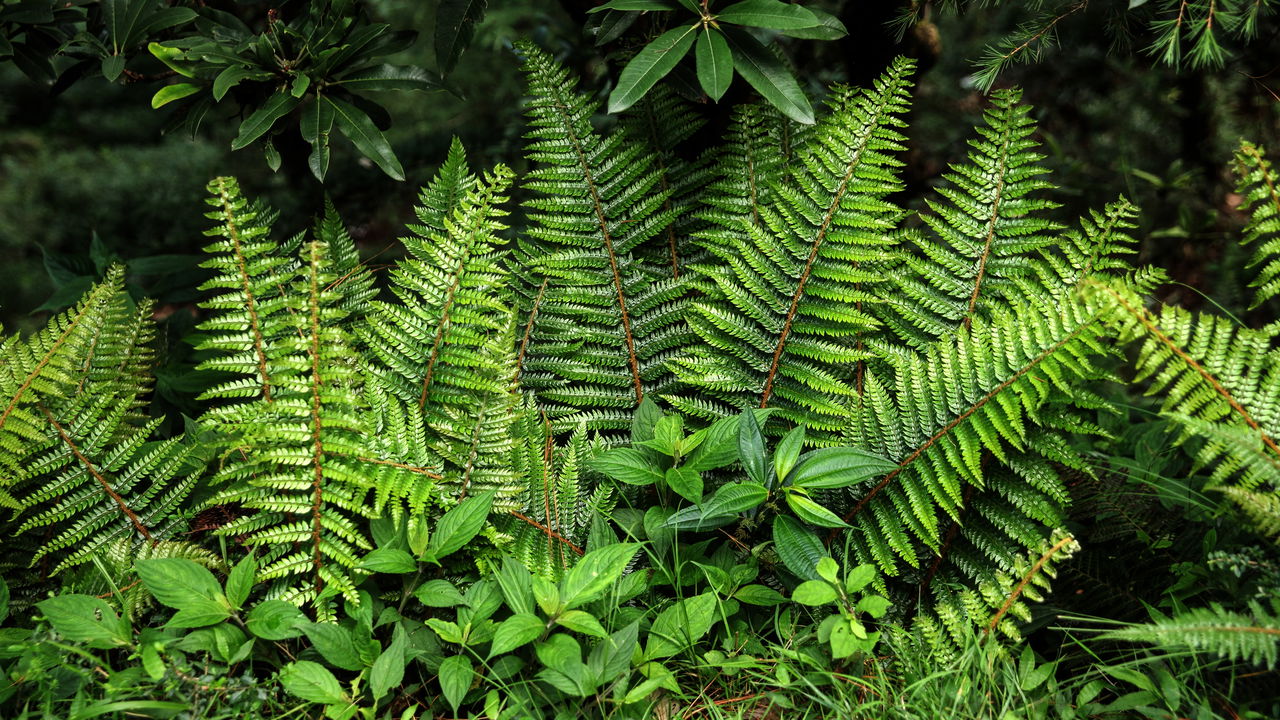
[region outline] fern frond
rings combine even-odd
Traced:
[[[796,128],[771,105],[745,104],[733,108],[732,119],[716,152],[713,172],[715,179],[702,190],[700,217],[713,226],[698,233],[698,243],[733,243],[722,236],[737,237],[745,232],[744,219],[750,218],[751,224],[760,224],[759,208],[773,201],[773,186],[784,178],[797,145]]]
[[[27,443],[21,472],[7,486],[24,509],[11,530],[16,535],[39,530],[44,540],[29,561],[32,567],[48,555],[58,558],[51,575],[82,562],[99,549],[116,541],[155,542],[167,536],[178,519],[177,509],[193,487],[200,471],[190,472],[186,462],[193,449],[180,438],[151,441],[159,419],[132,430],[125,423],[131,409],[128,399],[113,395],[83,396],[73,405],[61,409],[58,416],[42,405],[37,406],[46,419],[44,437]]]
[[[1039,262],[1034,265],[1035,277],[1021,280],[1021,295],[1029,298],[1038,295],[1047,295],[1055,298],[1075,291],[1086,278],[1123,277],[1134,269],[1123,256],[1136,254],[1136,240],[1128,233],[1137,227],[1138,208],[1122,197],[1107,204],[1102,211],[1091,210],[1079,219],[1079,228],[1073,228],[1062,233],[1054,244],[1039,251]]]
[[[582,555],[593,516],[610,513],[617,501],[612,485],[605,483],[594,487],[584,478],[586,461],[604,447],[599,439],[590,442],[583,425],[563,443],[556,443],[556,434],[550,420],[530,403],[521,412],[517,431],[517,468],[526,485],[521,505],[502,525],[505,533],[513,538],[510,550],[531,572],[556,581]]]
[[[902,164],[889,154],[903,149],[901,133],[913,63],[900,57],[869,91],[858,93],[845,89],[832,102],[832,109],[801,153],[792,173],[793,183],[775,185],[776,202],[761,208],[759,227],[740,217],[742,232],[710,233],[703,244],[711,256],[707,262],[691,267],[711,296],[692,304],[688,321],[703,343],[673,365],[681,379],[720,405],[718,415],[752,407],[777,407],[775,416],[810,428],[818,440],[842,426],[846,402],[858,391],[840,370],[867,357],[863,337],[877,325],[865,306],[879,301],[875,287],[885,280],[874,268],[887,257],[892,232],[904,213],[886,198],[900,186],[893,169]],[[688,397],[676,396],[669,400],[686,414],[700,410]]]
[[[1042,214],[1058,205],[1035,195],[1054,186],[1040,177],[1049,171],[1038,164],[1044,157],[1035,151],[1039,144],[1031,137],[1037,128],[1029,106],[1020,103],[1021,92],[1014,90],[995,91],[977,138],[969,141],[972,148],[966,163],[955,165],[944,177],[949,183],[937,191],[941,199],[927,201],[930,211],[921,215],[932,235],[913,234],[917,252],[905,257],[906,271],[898,284],[902,295],[887,308],[896,316],[885,319],[913,345],[925,339],[940,337],[958,325],[968,326],[974,319],[1017,294],[1017,280],[1034,272],[1032,257],[1051,243],[1060,226],[1044,218]]]
[[[205,202],[215,209],[205,215],[219,223],[204,234],[217,239],[204,249],[211,257],[201,264],[216,274],[199,288],[203,291],[212,290],[216,293],[200,305],[211,313],[198,327],[206,334],[196,349],[215,351],[215,357],[198,365],[197,369],[223,371],[237,377],[205,392],[200,399],[248,400],[260,398],[268,402],[272,401],[276,383],[271,376],[269,350],[275,340],[291,329],[286,289],[296,277],[299,265],[293,256],[294,242],[281,246],[269,238],[272,213],[244,199],[234,178],[221,177],[214,180],[207,186],[211,196]]]
[[[1109,284],[1091,281],[1086,287],[1111,308],[1107,314],[1121,342],[1137,343],[1136,382],[1149,381],[1148,395],[1162,394],[1161,413],[1181,415],[1200,421],[1242,424],[1254,430],[1263,444],[1280,460],[1280,355],[1272,348],[1269,333],[1236,326],[1232,320],[1206,313],[1193,313],[1177,307],[1165,307],[1156,312],[1146,309],[1137,294]]]
[[[570,431],[584,421],[594,430],[620,430],[629,426],[631,410],[648,393],[662,394],[673,388],[673,378],[665,366],[667,358],[688,340],[683,320],[683,283],[664,271],[643,261],[654,254],[643,247],[670,225],[676,214],[661,186],[663,176],[652,154],[622,134],[600,136],[590,124],[598,104],[574,90],[571,75],[542,50],[526,43],[520,46],[530,87],[527,157],[535,164],[524,185],[535,196],[526,202],[530,226],[518,252],[519,276],[526,285],[522,310],[531,321],[520,361],[520,382],[545,407],[559,433]]]
[[[75,307],[50,319],[46,327],[28,338],[17,335],[6,337],[0,345],[0,480],[13,478],[20,470],[20,458],[25,455],[25,443],[46,438],[46,419],[39,406],[56,407],[75,398],[94,374],[100,380],[113,380],[103,377],[102,359],[94,368],[94,345],[107,327],[122,311],[123,268],[116,266],[109,269],[104,280],[93,287]],[[110,364],[120,360],[131,375],[135,372],[122,349],[118,353],[101,355]],[[0,493],[0,503],[9,504],[4,498]]]
[[[1255,245],[1249,266],[1257,268],[1257,275],[1249,285],[1255,289],[1251,307],[1256,308],[1268,300],[1280,294],[1280,175],[1273,168],[1263,148],[1247,142],[1242,142],[1235,156],[1236,191],[1242,198],[1239,210],[1250,213],[1241,245]]]
[[[887,369],[871,368],[867,374],[866,391],[847,431],[848,441],[890,458],[900,458],[899,467],[868,487],[850,489],[857,501],[844,516],[861,530],[854,537],[858,562],[876,562],[887,574],[897,574],[899,562],[918,567],[916,540],[938,553],[941,541],[938,523],[939,510],[956,521],[964,500],[964,486],[992,487],[984,460],[985,452],[1015,472],[1016,479],[1035,489],[1030,494],[1007,483],[995,484],[1011,502],[1035,511],[1002,513],[995,504],[984,513],[994,528],[1026,546],[1040,538],[1016,526],[1029,516],[1051,521],[1060,515],[1065,493],[1034,458],[1083,467],[1058,434],[1051,431],[1054,412],[1047,411],[1076,393],[1073,383],[1081,374],[1091,374],[1100,348],[1098,338],[1102,329],[1097,304],[1074,302],[1052,309],[1036,305],[992,310],[991,319],[975,318],[972,328],[935,344],[922,354],[908,352],[886,357]],[[993,567],[1009,568],[1007,555],[991,551],[984,556]],[[1002,547],[973,538],[974,546]]]
[[[410,472],[402,463],[376,463],[377,447],[368,425],[360,360],[344,322],[346,296],[335,286],[338,276],[326,244],[316,237],[304,247],[303,275],[281,295],[288,304],[283,315],[293,324],[263,352],[272,362],[267,367],[273,395],[238,405],[237,413],[217,416],[228,449],[214,482],[223,486],[205,505],[236,504],[246,513],[217,529],[218,534],[236,536],[250,548],[262,548],[258,581],[273,583],[270,595],[298,603],[311,602],[319,617],[327,617],[331,608],[326,598],[339,595],[358,603],[355,591],[358,553],[373,548],[360,521],[377,515],[370,498],[376,485],[398,482],[383,475]]]
[[[1280,608],[1273,604],[1269,610],[1256,602],[1250,602],[1248,613],[1227,610],[1215,603],[1207,607],[1180,611],[1170,617],[1159,617],[1150,623],[1135,625],[1102,633],[1101,638],[1151,644],[1162,648],[1175,649],[1185,648],[1232,660],[1275,667],[1280,650]]]
[[[651,265],[669,264],[672,277],[678,277],[689,259],[690,248],[684,247],[685,240],[698,223],[694,210],[699,206],[702,192],[712,175],[706,155],[687,161],[676,150],[706,123],[693,105],[662,84],[656,86],[623,116],[621,123],[630,136],[644,141],[653,152],[655,165],[660,174],[659,191],[667,195],[662,210],[672,214],[672,219],[660,235],[665,246],[659,253],[655,243],[648,261]]]

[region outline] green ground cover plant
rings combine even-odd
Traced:
[[[1015,88],[993,92],[967,151],[919,211],[900,206],[915,62],[899,57],[868,88],[833,87],[815,124],[802,124],[767,103],[737,106],[723,143],[690,160],[671,150],[698,130],[697,115],[663,85],[651,89],[615,128],[595,124],[600,103],[548,52],[523,42],[529,172],[472,167],[460,142],[418,198],[401,257],[378,278],[331,205],[307,232],[284,235],[271,211],[225,176],[208,184],[204,292],[195,333],[199,414],[152,417],[154,307],[130,298],[119,266],[36,333],[7,335],[0,346],[0,496],[6,552],[0,562],[0,705],[6,718],[175,717],[483,718],[804,717],[928,718],[1272,717],[1280,615],[1280,445],[1280,323],[1248,324],[1218,309],[1188,310],[1153,300],[1165,272],[1131,262],[1138,209],[1123,197],[1062,223],[1031,111]],[[1273,305],[1280,248],[1280,180],[1261,147],[1242,143],[1236,161],[1254,308]],[[1181,562],[1113,567],[1155,584],[1102,619],[1086,604],[1109,590],[1103,576],[1075,606],[1050,591],[1075,564],[1178,546]],[[1157,499],[1164,517],[1207,526],[1196,545],[1121,512],[1138,489]]]

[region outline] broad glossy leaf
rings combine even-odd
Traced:
[[[777,515],[773,523],[773,537],[776,551],[786,567],[796,576],[805,580],[818,578],[815,568],[818,561],[828,555],[819,538],[796,519],[786,515]]]
[[[591,468],[618,482],[634,485],[652,485],[664,479],[664,473],[643,453],[632,448],[615,448],[601,454],[588,463]]]
[[[790,484],[800,487],[815,489],[824,489],[848,487],[863,481],[884,475],[898,468],[898,464],[874,454],[857,448],[847,447],[818,449],[803,456],[788,479]]]
[[[703,91],[714,100],[718,101],[728,89],[733,76],[733,59],[727,41],[719,30],[707,26],[699,33],[695,50],[697,65],[697,75]]]
[[[785,492],[787,504],[797,516],[805,522],[822,527],[833,528],[850,527],[842,520],[836,514],[809,498],[797,492]]]
[[[350,140],[358,150],[380,167],[386,174],[396,180],[404,180],[403,169],[382,132],[373,123],[367,114],[346,102],[329,97],[322,97],[321,101],[330,105],[333,111],[335,122],[340,132]]]
[[[238,610],[243,606],[249,595],[256,579],[257,569],[256,555],[250,553],[233,567],[226,582],[225,594],[232,608]]]
[[[105,649],[128,645],[132,638],[127,621],[119,617],[105,601],[88,595],[66,594],[53,597],[36,603],[40,611],[49,621],[57,632],[70,641],[87,643],[92,648]]]
[[[343,76],[333,83],[354,91],[416,90],[421,91],[439,90],[443,88],[438,79],[420,67],[409,65],[399,65],[384,64],[367,68]]]
[[[710,592],[681,600],[660,613],[651,626],[645,649],[645,658],[650,659],[668,657],[679,652],[698,640],[710,630],[716,619],[717,596]]]
[[[308,164],[316,178],[323,181],[328,169],[330,156],[330,135],[334,119],[334,107],[318,98],[312,98],[303,106],[300,124],[300,131],[303,137],[313,148],[308,160]]]
[[[731,464],[739,458],[738,438],[739,434],[739,424],[743,415],[739,414],[718,420],[702,431],[705,435],[700,445],[689,456],[683,467],[702,471],[719,468]],[[756,409],[750,411],[758,426],[766,421],[773,409]]]
[[[276,641],[294,638],[302,634],[300,626],[306,622],[306,618],[298,607],[286,601],[277,599],[268,599],[258,604],[249,612],[246,626],[253,635],[266,640]]]
[[[114,82],[123,72],[125,65],[125,58],[120,55],[111,55],[103,58],[101,68],[104,78],[110,82]]]
[[[280,672],[279,680],[286,691],[299,698],[312,702],[326,704],[334,704],[348,701],[338,681],[331,671],[318,663],[311,661],[301,660],[286,665]]]
[[[838,595],[835,589],[827,582],[823,580],[810,580],[800,584],[792,593],[792,600],[803,605],[816,606],[824,605],[835,601]]]
[[[241,123],[238,136],[232,143],[232,150],[238,150],[244,148],[269,131],[280,118],[287,114],[299,104],[299,99],[286,92],[276,92],[260,107]]]
[[[758,506],[768,498],[768,492],[762,485],[748,482],[728,483],[718,489],[710,499],[701,506],[706,517],[713,517],[723,515],[737,515]]]
[[[694,503],[701,503],[703,494],[703,480],[699,473],[686,468],[676,467],[667,470],[665,480],[668,486],[676,493],[682,497]]]
[[[751,584],[738,589],[733,596],[737,600],[753,605],[766,606],[773,606],[785,602],[786,598],[776,590],[765,585]]]
[[[519,613],[509,617],[500,624],[495,632],[489,653],[490,658],[513,650],[532,642],[540,637],[547,630],[546,623],[540,618],[535,615],[527,613]]]
[[[808,28],[814,27],[820,24],[818,18],[808,9],[800,5],[786,3],[779,0],[742,0],[714,13],[717,21],[727,23],[778,30]]]
[[[792,74],[769,50],[747,32],[734,29],[726,29],[726,35],[733,53],[735,70],[769,102],[790,118],[803,124],[813,124],[815,120],[812,106]]]
[[[794,467],[803,448],[806,430],[802,424],[787,433],[775,448],[773,460],[776,478],[785,479]]]
[[[392,688],[402,684],[407,660],[406,655],[406,635],[398,626],[391,643],[378,657],[371,666],[369,674],[369,687],[375,699],[380,699]]]
[[[840,19],[831,13],[815,8],[808,9],[817,19],[819,24],[805,28],[794,28],[782,30],[781,34],[791,37],[802,39],[821,40],[834,40],[842,38],[848,34],[847,29]]]
[[[426,552],[428,556],[437,561],[458,550],[475,537],[483,528],[491,510],[495,491],[490,491],[466,499],[450,510],[440,519],[429,541]]]
[[[358,670],[364,667],[353,641],[351,632],[347,627],[333,623],[305,623],[299,627],[316,650],[329,664],[341,669],[352,671]]]
[[[439,679],[443,695],[452,708],[455,714],[471,686],[474,676],[474,670],[471,660],[465,656],[457,655],[443,659],[438,670]]]
[[[747,472],[752,481],[766,487],[771,486],[770,477],[768,472],[767,453],[760,427],[753,412],[747,411],[739,416],[740,420],[738,427],[738,458]]]
[[[628,64],[619,76],[618,83],[610,96],[608,111],[614,113],[623,111],[639,100],[688,53],[695,40],[697,25],[687,25],[668,31],[645,46]]]
[[[179,558],[159,558],[139,561],[135,568],[143,584],[158,602],[178,610],[216,617],[205,624],[212,624],[230,616],[231,607],[220,586],[210,571],[191,560]]]
[[[639,545],[634,543],[621,543],[590,551],[580,559],[563,579],[561,585],[561,600],[565,609],[572,609],[595,599],[620,578],[633,557],[639,549]]]
[[[413,572],[418,569],[418,565],[414,558],[405,550],[392,547],[382,547],[374,550],[367,554],[359,565],[361,569],[376,573],[383,573],[400,574]]]

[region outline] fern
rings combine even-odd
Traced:
[[[508,272],[503,266],[504,252],[498,251],[501,209],[513,173],[503,165],[481,179],[467,173],[464,150],[456,140],[438,178],[423,191],[418,212],[420,224],[411,227],[417,236],[403,240],[411,256],[399,262],[390,275],[398,302],[376,301],[369,310],[369,322],[359,331],[372,356],[369,371],[390,398],[376,404],[396,417],[379,420],[382,429],[407,436],[386,440],[406,446],[417,442],[413,463],[438,468],[440,473],[405,475],[423,488],[379,489],[380,493],[408,497],[410,509],[418,512],[430,491],[465,496],[475,481],[479,487],[499,490],[499,507],[518,487],[511,476],[509,429],[519,397],[512,383],[515,375]],[[393,409],[388,402],[408,406]]]
[[[776,201],[761,208],[759,227],[740,217],[726,217],[731,233],[709,233],[702,244],[715,260],[691,267],[713,294],[692,305],[688,321],[702,342],[674,364],[677,372],[701,397],[673,396],[670,402],[686,414],[711,418],[749,407],[776,407],[775,416],[811,428],[820,439],[841,427],[848,399],[856,395],[855,385],[832,368],[855,363],[868,356],[860,338],[877,324],[863,307],[879,298],[872,286],[884,280],[872,267],[884,257],[891,233],[904,213],[885,198],[900,186],[891,169],[900,163],[886,153],[902,150],[901,126],[913,64],[900,58],[868,93],[841,92],[793,167],[792,183],[775,185]]]
[[[1262,148],[1243,141],[1236,153],[1237,192],[1242,198],[1240,210],[1250,212],[1241,243],[1255,246],[1250,266],[1258,268],[1256,277],[1250,284],[1255,290],[1251,307],[1256,308],[1280,293],[1280,180]]]
[[[608,514],[617,502],[614,493],[609,485],[593,487],[585,481],[585,461],[602,448],[599,441],[589,441],[585,428],[579,427],[564,444],[558,444],[550,421],[533,406],[523,408],[517,432],[519,441],[516,466],[526,485],[522,508],[504,523],[505,532],[512,538],[511,552],[535,574],[557,581],[583,552],[593,517]]]
[[[898,574],[900,562],[919,567],[920,559],[912,538],[939,553],[943,541],[938,515],[944,513],[957,523],[966,501],[964,485],[1002,489],[1005,499],[980,509],[997,530],[986,543],[970,534],[986,526],[976,523],[964,523],[973,546],[987,550],[972,579],[981,581],[989,570],[1011,567],[1012,554],[1007,541],[1033,547],[1044,534],[1017,530],[1030,517],[1052,522],[1061,516],[1066,494],[1056,473],[1045,469],[1044,461],[1082,467],[1059,433],[1052,432],[1058,413],[1049,409],[1071,397],[1078,374],[1091,372],[1102,328],[1098,306],[1078,301],[1053,311],[1028,307],[993,312],[991,321],[980,318],[950,341],[939,341],[922,354],[907,352],[886,357],[888,368],[868,370],[865,395],[847,430],[849,440],[884,456],[899,459],[899,468],[867,487],[851,489],[856,501],[845,516],[861,530],[851,536],[859,562],[875,562],[888,574]],[[1016,479],[991,482],[984,452],[1005,465]]]
[[[673,389],[675,380],[664,365],[669,355],[689,341],[683,320],[683,283],[642,260],[655,254],[644,246],[659,237],[677,215],[661,185],[664,179],[653,155],[621,134],[600,136],[589,123],[598,104],[572,90],[569,75],[544,52],[526,43],[521,46],[531,91],[527,156],[535,165],[524,184],[534,197],[525,202],[530,224],[520,245],[518,275],[525,281],[523,311],[527,319],[519,359],[521,385],[536,396],[559,432],[569,432],[585,422],[590,430],[620,431],[629,425],[631,411],[647,393],[663,394]]]
[[[370,495],[381,484],[406,485],[394,477],[417,469],[378,458],[362,393],[363,373],[352,335],[344,327],[346,298],[336,284],[338,277],[326,243],[317,237],[305,245],[301,274],[281,291],[286,305],[263,330],[263,338],[272,338],[263,349],[265,377],[270,378],[271,398],[264,392],[252,402],[237,404],[235,412],[215,415],[226,442],[223,463],[213,481],[223,487],[205,505],[234,504],[247,513],[218,528],[219,535],[239,536],[246,545],[262,552],[258,580],[274,584],[270,595],[299,603],[311,602],[320,617],[330,613],[327,599],[337,594],[355,602],[356,567],[360,550],[372,549],[361,522],[377,514]],[[252,335],[242,338],[242,352],[253,348],[258,340]],[[210,321],[222,327],[222,318]]]
[[[1105,632],[1101,638],[1153,644],[1160,647],[1173,649],[1188,648],[1197,652],[1208,653],[1232,660],[1275,667],[1280,650],[1280,608],[1273,604],[1269,610],[1256,602],[1249,602],[1249,613],[1230,611],[1215,603],[1208,607],[1179,611],[1171,617],[1159,617],[1152,622]]]
[[[943,176],[950,184],[939,189],[940,200],[927,200],[931,212],[922,216],[933,235],[913,234],[917,252],[906,256],[907,269],[898,285],[902,296],[892,304],[893,313],[886,318],[898,332],[913,342],[944,336],[957,325],[968,326],[975,317],[1015,295],[1019,279],[1033,273],[1033,255],[1052,243],[1061,227],[1041,216],[1058,204],[1035,196],[1052,185],[1040,177],[1049,171],[1038,164],[1042,157],[1033,150],[1038,146],[1031,136],[1036,129],[1028,106],[1019,104],[1020,91],[1002,90],[992,94],[992,106],[986,111],[978,139],[970,140],[969,162],[952,167],[952,172]]]

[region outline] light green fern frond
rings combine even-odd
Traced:
[[[258,580],[272,583],[270,595],[298,603],[311,602],[319,616],[327,617],[331,610],[327,598],[339,595],[357,603],[355,569],[360,551],[372,549],[361,521],[377,514],[372,501],[375,488],[384,482],[408,485],[385,476],[413,471],[400,463],[380,460],[368,422],[369,412],[364,402],[362,365],[345,326],[345,295],[334,285],[338,277],[326,244],[316,237],[304,247],[302,274],[284,295],[292,328],[272,341],[266,352],[272,395],[241,406],[239,413],[219,417],[226,444],[222,467],[213,480],[223,487],[205,505],[236,504],[246,513],[217,529],[219,534],[239,537],[244,544],[261,552]]]
[[[1241,243],[1254,246],[1250,267],[1257,267],[1257,275],[1250,285],[1255,288],[1252,307],[1257,307],[1280,293],[1280,175],[1274,170],[1263,148],[1243,141],[1236,153],[1237,193],[1243,198],[1239,210],[1250,213]]]
[[[734,107],[731,121],[715,154],[713,173],[714,180],[702,190],[700,217],[712,225],[698,232],[699,243],[735,244],[741,240],[732,240],[746,233],[745,219],[755,226],[760,223],[759,208],[773,201],[773,186],[784,178],[790,161],[797,150],[797,131],[791,122],[769,105],[744,104]]]
[[[1033,256],[1052,242],[1060,226],[1044,218],[1042,214],[1058,205],[1035,195],[1054,186],[1040,177],[1049,171],[1041,166],[1029,106],[1021,104],[1019,90],[1002,90],[993,93],[977,138],[969,141],[971,149],[966,163],[954,165],[944,177],[949,183],[937,190],[940,199],[927,201],[931,212],[921,214],[931,233],[912,234],[917,250],[904,258],[909,271],[902,274],[899,285],[901,296],[889,305],[892,312],[885,320],[912,344],[944,335],[958,325],[967,325],[1016,292],[1017,280],[1033,273]]]
[[[585,478],[585,462],[604,447],[599,440],[589,441],[584,427],[571,434],[567,442],[558,445],[551,422],[533,406],[523,408],[517,432],[519,445],[517,467],[526,484],[522,507],[504,523],[505,532],[513,538],[510,552],[533,573],[557,581],[584,551],[593,516],[599,514],[609,514],[617,501],[611,484],[603,484],[593,487]]]
[[[1207,607],[1180,611],[1170,617],[1159,617],[1150,623],[1135,625],[1102,633],[1101,638],[1151,644],[1162,648],[1173,649],[1188,648],[1197,652],[1212,654],[1235,661],[1242,661],[1274,668],[1280,655],[1280,608],[1274,604],[1268,609],[1256,602],[1249,602],[1249,613],[1227,610],[1215,603]]]
[[[271,376],[269,351],[275,340],[292,330],[286,290],[296,276],[299,267],[292,242],[282,246],[269,238],[272,214],[244,198],[235,179],[216,178],[208,187],[211,197],[205,201],[215,209],[205,215],[218,223],[204,234],[218,239],[204,248],[211,257],[201,265],[214,271],[214,277],[200,286],[201,291],[213,290],[216,294],[200,303],[210,314],[198,327],[206,334],[196,349],[214,352],[216,356],[197,365],[198,369],[231,373],[236,378],[207,390],[200,399],[272,401],[276,383]]]
[[[996,632],[1015,643],[1022,639],[1017,623],[1030,621],[1032,617],[1028,602],[1041,602],[1051,587],[1051,580],[1056,577],[1056,564],[1070,558],[1080,547],[1074,538],[1058,529],[1018,557],[1011,567],[996,571],[991,580],[980,584],[976,588],[934,583],[932,587],[935,602],[915,618],[911,630],[923,640],[933,656],[941,662],[949,662],[954,659],[977,628],[986,636]]]
[[[1132,272],[1133,266],[1124,256],[1136,254],[1136,241],[1128,232],[1136,228],[1138,209],[1122,196],[1117,200],[1107,204],[1102,211],[1091,210],[1079,219],[1079,227],[1062,232],[1056,243],[1041,250],[1035,268],[1035,277],[1021,278],[1022,295],[1030,299],[1037,296],[1055,298],[1074,292],[1086,278],[1121,277]]]
[[[651,152],[619,133],[602,137],[590,124],[598,103],[573,90],[573,78],[547,54],[528,43],[520,46],[529,83],[527,155],[535,165],[524,184],[533,197],[525,202],[530,224],[519,248],[517,274],[524,283],[522,310],[527,319],[519,356],[521,385],[536,396],[559,432],[570,432],[584,421],[591,430],[621,431],[629,426],[631,411],[647,393],[662,395],[674,388],[674,378],[666,367],[666,359],[689,340],[683,320],[684,285],[667,270],[643,262],[656,252],[643,246],[659,237],[677,215],[668,205],[669,193],[661,191],[662,175]]]
[[[709,233],[702,244],[710,254],[707,262],[690,267],[711,295],[692,304],[688,322],[703,342],[674,363],[679,377],[700,393],[701,397],[675,396],[670,401],[685,414],[715,417],[751,407],[777,407],[774,417],[808,427],[819,442],[843,426],[846,405],[857,392],[856,383],[845,370],[869,356],[864,336],[878,325],[866,307],[879,301],[884,278],[877,268],[892,252],[892,234],[904,213],[886,198],[901,186],[893,170],[901,163],[890,155],[903,149],[902,114],[906,111],[913,62],[899,58],[868,92],[840,91],[811,141],[801,151],[787,184],[774,184],[775,202],[760,208],[760,225],[751,225],[751,217],[728,218],[741,224],[738,231]]]
[[[112,267],[104,280],[93,287],[75,307],[50,319],[46,327],[29,337],[14,334],[0,341],[0,481],[12,479],[21,470],[20,459],[26,455],[25,443],[44,439],[48,433],[46,417],[40,409],[42,403],[46,409],[69,402],[80,393],[95,369],[93,360],[95,344],[112,318],[117,318],[122,309],[123,267]],[[13,506],[13,501],[0,492],[0,505]],[[117,352],[114,357],[124,359]]]
[[[1045,428],[1059,412],[1047,410],[1073,394],[1073,382],[1082,374],[1093,373],[1102,328],[1096,303],[1073,302],[1052,310],[1038,305],[991,311],[989,320],[976,317],[970,330],[931,345],[924,353],[903,352],[886,356],[887,369],[868,369],[866,391],[847,431],[848,441],[900,462],[898,469],[864,487],[850,489],[855,502],[845,516],[861,530],[852,534],[857,561],[877,563],[887,574],[898,574],[899,562],[919,567],[918,542],[939,554],[943,541],[938,519],[943,513],[957,523],[967,500],[965,486],[998,490],[1004,499],[984,497],[980,513],[992,528],[1026,548],[1044,536],[1023,525],[1031,518],[1049,522],[1059,517],[1066,492],[1039,458],[1082,468],[1061,437]],[[961,532],[993,568],[1009,569],[1010,557],[1005,541],[985,542],[977,536],[988,524],[966,522]],[[1014,476],[994,482],[987,467],[987,453]]]

